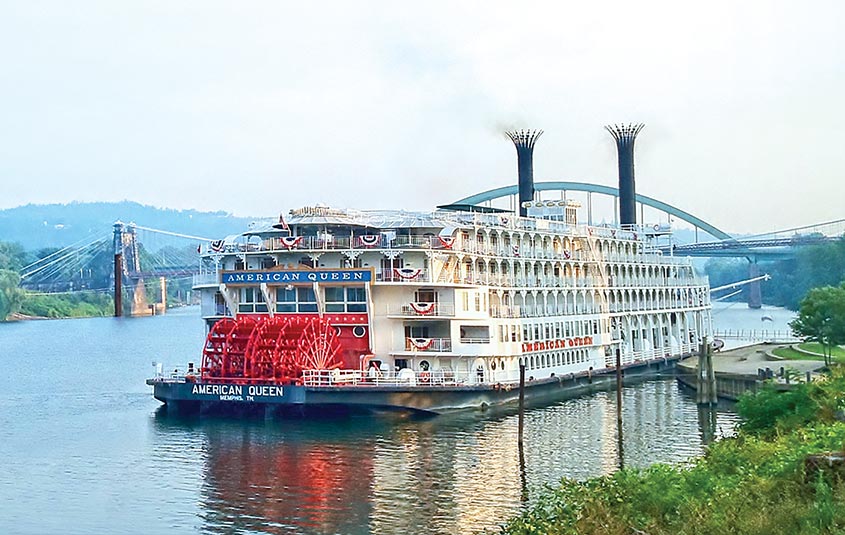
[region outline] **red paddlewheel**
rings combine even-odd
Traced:
[[[202,380],[210,382],[259,383],[274,383],[301,382],[303,370],[327,370],[341,367],[341,346],[336,329],[325,320],[315,316],[262,317],[242,316],[236,319],[224,319],[217,322],[208,333],[204,350],[201,371]]]
[[[204,350],[201,371],[202,380],[244,382],[244,368],[246,348],[251,334],[255,327],[256,323],[254,319],[247,317],[241,317],[236,320],[226,318],[217,322],[208,333]]]
[[[313,321],[304,328],[299,340],[299,346],[298,361],[303,369],[309,369],[324,370],[338,368],[341,363],[337,360],[337,355],[340,349],[336,329],[324,321]]]

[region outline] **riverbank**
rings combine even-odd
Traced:
[[[646,469],[623,469],[613,475],[581,481],[566,479],[556,488],[548,491],[530,508],[507,524],[502,531],[509,535],[534,533],[557,534],[615,534],[646,533],[650,535],[719,534],[824,534],[845,532],[845,466],[834,461],[832,466],[814,461],[814,455],[841,452],[845,439],[845,425],[839,399],[845,388],[845,372],[838,368],[827,380],[798,385],[786,392],[767,387],[742,398],[737,407],[744,421],[734,438],[725,438],[709,446],[703,456],[685,465],[658,464]]]

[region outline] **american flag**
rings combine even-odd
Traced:
[[[279,221],[277,225],[276,226],[281,229],[284,230],[290,231],[290,229],[288,225],[285,221],[283,215],[283,213],[280,213],[279,217]]]

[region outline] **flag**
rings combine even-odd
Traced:
[[[278,229],[290,231],[290,229],[288,225],[285,221],[283,215],[283,213],[280,213],[279,217],[279,221],[277,225],[276,225]]]
[[[202,250],[202,244],[199,244],[197,247],[197,253],[200,254]]]

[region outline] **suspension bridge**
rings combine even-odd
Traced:
[[[115,315],[149,315],[163,312],[169,299],[184,303],[188,301],[193,277],[200,272],[203,255],[213,244],[225,242],[217,237],[203,237],[129,223],[116,222],[112,228],[62,248],[21,269],[22,286],[31,292],[39,294],[94,292],[113,294],[115,298]],[[735,237],[688,212],[653,198],[637,194],[636,199],[642,222],[645,207],[661,212],[655,220],[682,221],[694,228],[695,243],[672,243],[669,224],[640,225],[652,239],[652,247],[664,254],[697,257],[743,257],[749,259],[749,275],[752,288],[749,306],[758,306],[761,302],[759,282],[767,277],[759,272],[757,261],[791,257],[802,247],[833,241],[845,235],[845,219],[792,228],[753,236]],[[617,188],[580,182],[549,181],[535,183],[534,206],[541,208],[572,197],[572,191],[586,194],[587,224],[594,225],[593,196],[607,195],[617,203],[619,194]],[[513,210],[518,201],[518,185],[478,193],[447,206],[471,209],[489,209],[504,200]]]
[[[199,272],[201,259],[200,252],[215,240],[208,238],[137,225],[133,223],[116,222],[112,228],[85,238],[53,252],[24,267],[21,271],[21,287],[36,295],[88,293],[100,293],[114,295],[114,315],[149,315],[163,313],[169,300],[184,304],[189,301],[193,276]]]

